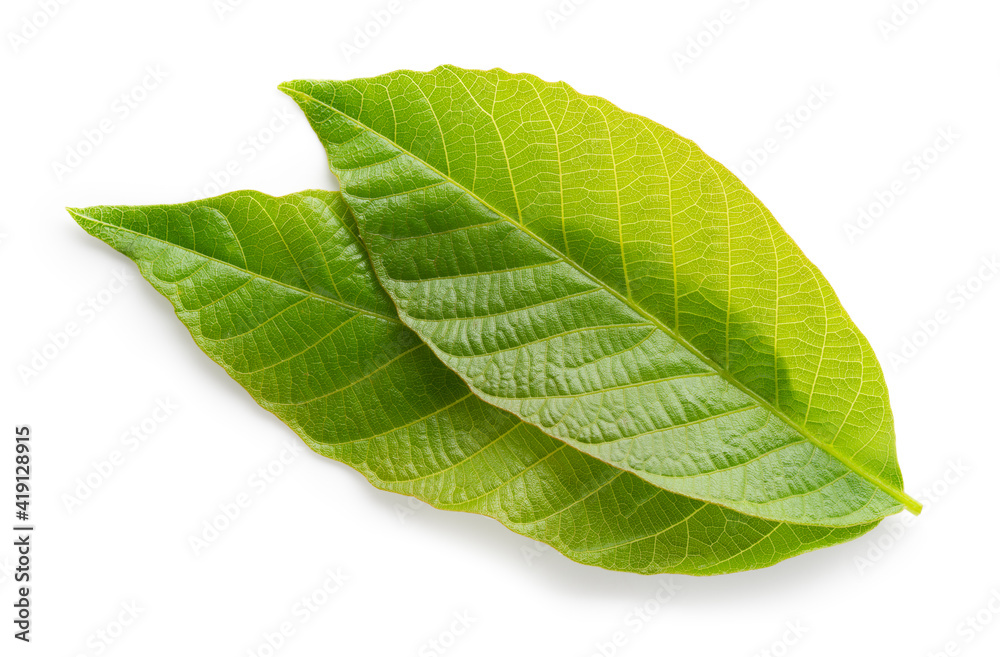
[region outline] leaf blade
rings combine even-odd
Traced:
[[[887,396],[877,360],[824,279],[741,182],[688,141],[646,119],[625,113],[606,101],[576,94],[567,85],[545,83],[532,76],[442,67],[426,74],[404,71],[369,79],[343,82],[296,81],[282,86],[301,106],[320,137],[360,225],[381,280],[404,319],[482,397],[576,447],[670,490],[770,519],[841,526],[873,520],[918,505],[902,491]],[[538,340],[568,330],[550,318],[585,315],[595,318],[612,317],[624,324],[648,324],[660,353],[684,351],[689,363],[643,353],[643,363],[611,363],[626,375],[587,391],[584,377],[529,350]],[[741,407],[756,406],[753,419],[715,430],[722,441],[693,453],[671,454],[686,438],[666,434],[701,418],[677,414],[677,407],[704,407],[729,399],[708,416],[713,423]],[[588,434],[599,414],[560,406],[551,380],[572,379],[597,409],[612,408],[611,418],[625,417],[632,406],[657,405],[657,412],[625,418],[648,433],[610,421]],[[772,309],[753,307],[762,269],[748,243],[774,251]],[[719,380],[700,390],[654,387],[680,371],[693,376],[715,372]],[[518,356],[505,362],[479,342],[482,333],[515,335],[508,343]],[[636,135],[649,135],[657,144],[667,180],[644,173],[657,154],[643,151]],[[509,305],[503,324],[490,304],[514,295],[537,303]],[[547,280],[518,280],[517,272],[549,266],[555,270]],[[617,383],[645,385],[645,397],[624,398]],[[577,122],[562,137],[552,115]],[[679,164],[665,157],[663,143],[685,156]],[[562,290],[593,294],[582,306]],[[597,245],[577,256],[581,234]],[[418,110],[398,118],[392,101]],[[607,375],[607,365],[585,373],[592,381]],[[661,394],[680,395],[681,403],[663,404]],[[608,353],[596,338],[582,348]],[[796,320],[793,328],[778,330],[782,317]],[[850,404],[837,386],[844,377]],[[609,149],[597,147],[604,128]],[[574,176],[564,172],[573,162],[581,170]],[[715,318],[717,306],[724,308],[724,323]],[[620,165],[640,161],[625,175]],[[648,237],[670,233],[669,243]],[[688,225],[686,236],[675,235],[679,225]],[[631,440],[623,453],[614,442]],[[555,157],[545,157],[546,148],[555,145]],[[663,462],[692,457],[696,463]],[[487,297],[477,308],[475,291]],[[773,323],[773,336],[761,327]],[[749,486],[756,498],[744,499]]]

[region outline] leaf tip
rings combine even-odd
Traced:
[[[289,81],[283,82],[277,86],[278,90],[287,95],[294,98],[295,95],[303,93],[300,88],[302,80],[293,80]]]
[[[91,219],[86,213],[85,209],[70,207],[67,206],[65,209],[74,219],[78,224],[83,225],[84,222]]]

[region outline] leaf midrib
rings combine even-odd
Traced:
[[[291,87],[287,83],[278,86],[280,90],[290,94],[297,94],[338,114],[357,126],[394,146],[399,152],[412,158],[474,199],[502,219],[507,221],[539,243],[558,254],[561,260],[623,303],[683,346],[691,353],[715,370],[724,379],[793,429],[809,442],[838,460],[848,468],[899,502],[908,510],[916,515],[920,513],[922,505],[904,492],[863,469],[838,449],[822,441],[738,380],[727,370],[705,355],[682,336],[670,329],[636,302],[630,300],[572,261],[555,247],[483,199],[450,176],[374,129],[310,94]],[[341,190],[342,195],[362,198],[347,193]]]

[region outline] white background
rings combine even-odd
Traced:
[[[0,655],[269,655],[265,636],[289,621],[294,632],[273,655],[590,655],[622,631],[618,655],[938,655],[953,641],[952,655],[994,656],[1000,649],[1000,573],[996,511],[1000,434],[996,420],[1000,278],[980,279],[981,259],[1000,254],[997,196],[1000,50],[996,34],[1000,5],[986,0],[909,0],[653,2],[590,0],[554,23],[559,2],[402,0],[387,26],[349,58],[343,48],[389,1],[247,0],[221,14],[214,0],[56,2],[52,18],[35,16],[45,1],[5,0],[0,21],[2,72],[0,263],[3,359],[0,380]],[[427,70],[441,63],[529,72],[596,94],[675,129],[740,174],[828,278],[880,357],[890,386],[906,488],[928,504],[920,519],[898,515],[856,542],[798,557],[762,571],[707,578],[673,577],[674,595],[645,618],[633,615],[669,578],[620,574],[578,565],[480,516],[443,512],[373,488],[352,469],[295,447],[297,439],[199,351],[171,310],[126,259],[82,231],[62,209],[66,205],[171,203],[248,187],[275,194],[336,185],[307,122],[275,85],[293,78],[353,78],[404,68]],[[29,423],[34,431],[34,641],[13,641],[13,424]],[[252,502],[198,555],[190,541],[241,494]],[[293,607],[339,568],[350,579],[306,620]],[[852,242],[844,230],[896,180],[903,190]],[[68,509],[66,502],[115,450],[124,456],[88,498]],[[104,120],[112,130],[61,176],[55,169]],[[31,360],[53,342],[71,321],[80,328],[40,369]],[[144,420],[154,429],[134,451],[120,436]],[[177,405],[164,422],[151,422],[158,399]],[[117,619],[134,602],[139,616],[118,634]],[[253,473],[269,466],[283,472],[262,488]],[[474,618],[460,636],[448,636],[456,614]],[[214,189],[210,184],[232,160],[240,171]],[[106,287],[121,270],[132,280],[114,295]],[[767,144],[773,151],[757,169],[745,161]],[[930,160],[918,180],[912,175],[914,155]],[[144,96],[125,116],[120,95]],[[450,647],[435,654],[426,643],[439,636]],[[891,28],[894,1],[907,6]],[[936,329],[925,322],[936,314],[947,321]],[[258,151],[247,139],[271,137]]]

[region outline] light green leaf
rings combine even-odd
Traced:
[[[300,104],[325,146],[380,279],[406,323],[480,396],[578,449],[668,490],[767,519],[828,526],[863,524],[919,504],[903,493],[886,386],[875,355],[822,276],[742,182],[691,142],[648,119],[625,112],[605,100],[579,94],[565,84],[499,71],[472,71],[445,66],[428,73],[401,71],[373,78],[340,82],[296,81],[280,87]]]
[[[650,573],[716,574],[767,566],[796,554],[852,539],[875,526],[828,528],[767,521],[658,489],[640,478],[584,454],[477,398],[396,316],[391,301],[377,283],[346,206],[336,192],[309,191],[276,199],[256,192],[237,192],[207,200],[175,206],[99,207],[70,211],[84,229],[136,261],[143,276],[169,300],[201,349],[250,392],[254,399],[293,428],[313,450],[355,467],[378,488],[415,496],[439,508],[474,512],[494,517],[516,532],[546,542],[576,561],[611,569]]]

